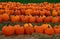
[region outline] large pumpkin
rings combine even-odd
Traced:
[[[10,25],[8,26],[3,26],[2,30],[2,34],[6,36],[9,36],[14,35],[15,31],[14,32],[14,27]]]
[[[49,35],[53,35],[54,34],[54,30],[51,26],[47,26],[49,27],[45,29],[45,34]]]
[[[42,34],[43,32],[43,28],[40,26],[34,26],[34,31],[38,34]]]
[[[17,35],[23,35],[24,33],[24,27],[23,27],[19,25],[16,25],[14,26],[15,32]]]

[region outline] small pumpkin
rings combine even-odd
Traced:
[[[52,11],[52,16],[58,16],[58,12],[55,10]]]
[[[21,11],[19,10],[15,10],[15,14],[18,15],[22,14],[21,13]]]
[[[34,33],[34,30],[32,24],[28,23],[30,24],[26,24],[24,25],[25,33],[28,35],[30,35]]]
[[[6,14],[2,14],[2,20],[4,21],[8,21],[9,19],[9,15],[5,13]]]
[[[49,27],[45,29],[45,34],[49,35],[53,35],[54,34],[54,30],[50,25]]]
[[[43,24],[40,26],[44,29],[49,28],[47,27],[51,24]]]
[[[40,14],[41,16],[45,15],[45,10],[41,11],[40,10]]]
[[[17,14],[16,16],[13,15],[12,14],[10,18],[12,22],[19,22],[20,18]]]
[[[54,26],[54,30],[56,34],[60,34],[60,26],[56,25]]]
[[[52,20],[53,23],[55,23],[59,22],[59,17],[53,17]]]
[[[16,25],[14,26],[15,32],[17,35],[23,35],[24,33],[24,27],[23,27],[19,25]]]
[[[35,19],[36,17],[36,22],[43,22],[43,20],[41,16],[40,17],[36,16]]]
[[[45,18],[44,22],[51,22],[52,18],[52,16],[49,16]]]
[[[28,22],[29,18],[29,16],[24,16],[24,17],[22,21],[24,22]]]
[[[6,36],[9,36],[14,35],[15,31],[14,32],[14,27],[10,25],[8,26],[3,26],[2,30],[2,34]]]
[[[0,14],[3,14],[4,13],[4,9],[0,9]]]
[[[40,26],[35,25],[34,27],[34,31],[38,34],[42,34],[43,32],[43,28]]]
[[[29,22],[33,23],[34,21],[35,23],[35,17],[31,15],[29,15]]]
[[[25,14],[25,9],[21,9],[21,14]]]
[[[51,12],[50,11],[46,11],[45,15],[48,16],[52,15],[51,14]]]
[[[27,9],[25,12],[26,16],[27,15],[31,14],[33,10],[31,9]]]

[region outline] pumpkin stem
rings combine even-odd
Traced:
[[[48,28],[52,28],[50,24],[48,24]]]

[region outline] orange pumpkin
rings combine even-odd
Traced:
[[[14,14],[14,10],[10,10],[10,14],[13,15]]]
[[[44,14],[43,16],[41,16],[43,20],[44,21],[46,17]]]
[[[43,22],[43,20],[41,16],[40,17],[36,16],[36,22]]]
[[[20,20],[21,22],[25,22],[24,17],[24,15],[20,15]]]
[[[43,28],[40,26],[34,26],[34,29],[37,34],[42,34],[43,32]]]
[[[6,8],[5,11],[6,14],[10,14],[11,11],[10,10]]]
[[[45,34],[49,35],[53,35],[54,34],[54,30],[51,26],[45,29]]]
[[[55,25],[54,28],[54,30],[56,34],[60,34],[60,26]]]
[[[39,10],[33,10],[33,13],[31,14],[38,15],[40,13]]]
[[[58,16],[58,12],[55,10],[52,11],[52,16]]]
[[[34,30],[32,24],[28,23],[30,24],[24,24],[25,33],[28,35],[30,35],[34,33]]]
[[[51,24],[43,24],[40,26],[44,29],[49,28],[47,27]]]
[[[0,9],[0,14],[3,14],[4,13],[4,9]]]
[[[52,18],[52,16],[49,16],[45,18],[44,22],[51,22]]]
[[[21,9],[21,14],[25,14],[25,9]]]
[[[29,16],[24,16],[23,21],[24,22],[28,22],[29,18]]]
[[[2,20],[4,21],[8,21],[9,19],[9,15],[5,13],[6,14],[2,14]]]
[[[18,15],[22,14],[21,13],[21,11],[19,10],[15,10],[15,14]]]
[[[25,29],[30,25],[26,23],[25,23],[24,25],[24,29]]]
[[[10,17],[12,22],[19,22],[20,18],[18,15],[14,16],[15,15],[11,15],[11,17]]]
[[[17,35],[23,35],[24,33],[24,27],[23,27],[19,25],[15,25],[14,28]]]
[[[41,16],[45,15],[45,10],[41,11],[40,10],[40,14]]]
[[[31,14],[33,10],[31,9],[27,9],[25,12],[26,16],[27,15]]]
[[[52,20],[53,23],[55,23],[59,22],[59,18],[57,17],[53,17]]]
[[[30,23],[35,22],[35,17],[30,15],[29,16],[29,22],[32,22]]]
[[[6,36],[9,36],[14,35],[15,31],[14,33],[14,27],[10,25],[8,26],[3,26],[2,30],[2,34]]]
[[[46,11],[45,15],[48,16],[52,15],[51,14],[51,12],[50,11]]]

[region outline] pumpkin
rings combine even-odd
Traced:
[[[51,14],[51,12],[50,11],[46,11],[45,15],[48,16],[52,15]]]
[[[34,33],[33,25],[29,23],[30,24],[24,24],[25,34],[30,35]]]
[[[45,10],[41,11],[40,10],[40,14],[41,16],[45,15]]]
[[[19,22],[20,18],[18,15],[14,16],[15,15],[11,15],[10,19],[11,17],[11,22]]]
[[[49,28],[47,27],[51,24],[43,24],[40,26],[44,29]]]
[[[22,14],[21,13],[21,11],[19,10],[15,10],[15,14],[18,15]]]
[[[7,8],[6,7],[5,12],[6,14],[10,14],[11,11]]]
[[[52,20],[53,23],[55,23],[59,22],[59,17],[53,17]]]
[[[55,10],[52,11],[52,16],[58,16],[58,12]]]
[[[43,20],[44,21],[46,17],[44,14],[43,16],[41,16]]]
[[[60,34],[60,26],[55,25],[54,28],[54,30],[56,34]]]
[[[25,12],[26,16],[27,15],[31,14],[33,10],[31,9],[27,9]]]
[[[33,13],[31,14],[38,15],[40,13],[39,10],[33,10]]]
[[[28,22],[29,18],[29,16],[24,16],[23,21],[24,22]]]
[[[25,29],[30,25],[26,23],[25,22],[24,27]]]
[[[35,19],[36,17],[36,22],[43,22],[43,20],[41,16],[40,17],[36,16]]]
[[[40,34],[44,33],[43,32],[43,28],[40,26],[35,25],[34,28],[35,33]]]
[[[6,14],[2,14],[2,20],[4,21],[8,21],[9,19],[9,15],[5,13]]]
[[[10,10],[10,14],[13,15],[14,14],[14,10]]]
[[[21,14],[25,14],[25,9],[21,9]]]
[[[14,26],[15,32],[17,35],[23,35],[24,33],[24,27],[23,27],[19,25],[16,25]]]
[[[54,34],[54,30],[50,25],[49,27],[45,29],[45,34],[49,35],[53,35]]]
[[[52,18],[52,16],[49,16],[45,18],[44,22],[51,22]]]
[[[34,21],[35,23],[35,17],[30,15],[29,16],[29,22],[33,23]]]
[[[14,32],[14,27],[10,25],[8,26],[3,26],[2,30],[2,34],[6,36],[9,36],[14,35],[15,31]]]
[[[4,13],[4,9],[0,9],[0,14],[3,14]]]

